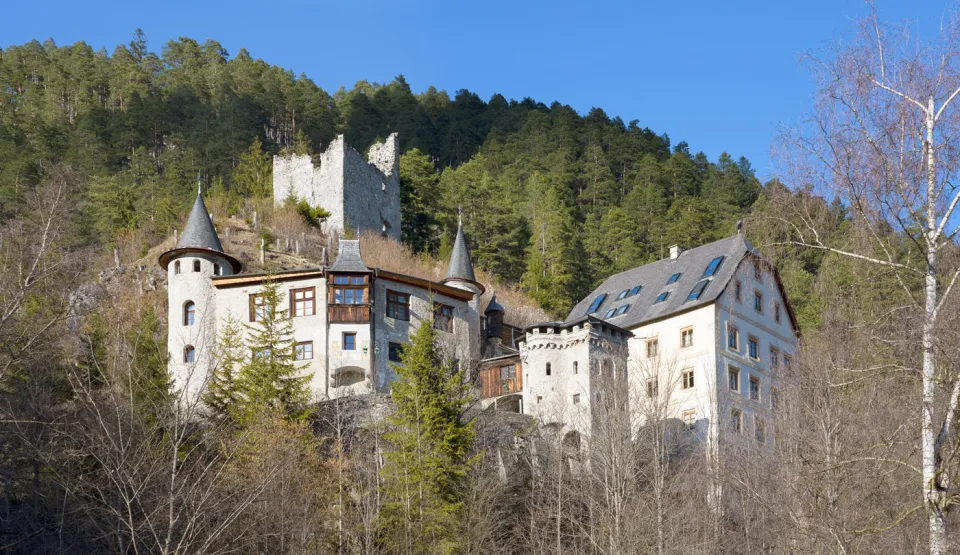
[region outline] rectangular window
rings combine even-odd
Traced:
[[[682,372],[681,378],[681,388],[685,390],[694,388],[694,369],[690,369]]]
[[[290,293],[292,305],[291,310],[294,317],[309,316],[316,314],[315,291],[313,286],[308,288],[292,289]]]
[[[689,302],[699,300],[706,288],[710,284],[709,280],[703,280],[698,282],[690,292],[684,302]]]
[[[398,320],[409,321],[409,296],[405,293],[387,290],[387,317],[393,318]]]
[[[598,295],[591,304],[587,312],[591,314],[597,311],[600,307],[608,295],[604,293],[605,294]]]
[[[296,344],[295,349],[295,360],[313,360],[313,341],[308,341],[306,342],[300,342]]]
[[[735,282],[735,298],[737,302],[742,302],[742,286],[741,282],[738,280],[736,281]]]
[[[755,262],[754,265],[754,276],[757,281],[761,281],[762,279],[762,270],[759,262]]]
[[[692,409],[690,410],[682,411],[682,420],[685,430],[693,430],[695,426],[696,420],[696,411]]]
[[[751,359],[755,360],[759,360],[759,339],[753,336],[748,336],[748,354]]]
[[[629,296],[632,296],[638,294],[642,288],[642,286],[638,285],[631,289]]]
[[[648,398],[653,398],[657,396],[658,392],[658,383],[656,378],[650,378],[646,380],[646,392]]]
[[[573,372],[576,376],[578,373],[578,363],[579,362],[575,361],[573,363]]]
[[[771,368],[775,368],[779,365],[780,361],[780,353],[778,349],[774,347],[770,347],[770,364]]]
[[[750,376],[749,381],[749,396],[750,400],[756,401],[760,401],[760,383],[759,378],[754,376]]]
[[[623,291],[617,296],[617,300],[620,300],[626,297],[629,293],[629,289]]]
[[[365,284],[365,280],[363,276],[345,276],[339,275],[334,277],[334,284],[343,285],[361,285]]]
[[[579,404],[580,402],[580,395],[579,393],[573,395],[573,404]]]
[[[765,422],[760,417],[755,417],[755,439],[760,443],[765,443]]]
[[[789,371],[792,369],[792,359],[793,358],[788,355],[783,355],[783,365],[786,370]]]
[[[734,432],[738,434],[742,432],[742,412],[738,409],[731,409],[731,427]]]
[[[681,330],[681,348],[687,348],[693,346],[693,328],[688,328]]]
[[[551,363],[547,362],[545,368],[545,372],[547,376],[550,376],[552,372],[552,368]]]
[[[738,368],[730,366],[728,369],[728,384],[730,391],[739,392],[740,390],[740,372]]]
[[[334,304],[359,305],[364,304],[365,289],[361,288],[334,288],[333,303]]]
[[[434,309],[434,328],[441,331],[448,332],[453,332],[453,307],[435,302]]]
[[[702,276],[702,278],[710,277],[716,274],[724,258],[723,255],[715,258],[709,263]]]
[[[658,356],[659,352],[659,347],[658,338],[647,340],[646,344],[647,358],[654,358]]]
[[[627,304],[622,306],[617,309],[615,314],[613,315],[615,316],[619,316],[624,314],[629,310],[631,305]]]
[[[351,351],[356,350],[356,333],[343,333],[342,342],[343,350],[347,350]]]
[[[500,368],[500,374],[501,380],[511,380],[516,379],[516,365],[508,365]]]
[[[754,307],[755,311],[762,314],[763,312],[763,295],[759,292],[755,292],[754,303]]]
[[[670,292],[663,292],[658,295],[658,296],[655,301],[655,305],[657,303],[663,302],[667,300],[670,294]]]
[[[771,389],[771,408],[775,410],[779,407],[779,395],[777,389]]]
[[[781,306],[778,302],[774,302],[774,311],[775,321],[777,324],[781,323]]]
[[[389,361],[394,362],[401,362],[404,346],[402,343],[390,342],[388,346],[388,357]]]
[[[263,321],[266,314],[267,308],[265,302],[266,302],[263,294],[251,294],[249,297],[249,305],[250,309],[249,318],[249,322],[254,322]]]
[[[676,283],[679,279],[681,277],[681,273],[675,273],[670,276],[670,277],[667,282],[668,286],[670,284]]]
[[[615,308],[611,308],[605,313],[604,318],[607,319],[613,316],[617,309]]]
[[[729,350],[738,351],[739,349],[739,333],[737,328],[732,326],[728,326],[728,340],[727,342]]]

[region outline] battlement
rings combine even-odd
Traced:
[[[312,207],[322,207],[331,214],[324,225],[324,231],[342,233],[345,228],[375,231],[400,240],[400,208],[399,145],[397,133],[392,133],[383,143],[376,143],[370,147],[367,161],[356,149],[347,145],[343,135],[339,135],[317,158],[318,164],[308,155],[275,156],[273,170],[274,196],[275,204],[280,204],[290,195],[305,199]]]

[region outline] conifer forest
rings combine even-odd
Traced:
[[[184,37],[157,45],[139,30],[111,51],[38,40],[0,49],[0,553],[385,553],[542,554],[959,553],[960,389],[960,257],[957,172],[960,168],[960,30],[955,17],[922,43],[872,14],[851,24],[851,39],[803,58],[817,90],[804,120],[781,128],[772,149],[780,169],[762,182],[747,158],[724,153],[712,160],[693,144],[595,107],[583,114],[562,103],[436,89],[414,90],[402,76],[331,91],[254,53]],[[361,154],[396,131],[400,144],[402,245],[364,235],[367,264],[389,259],[394,271],[427,277],[447,268],[460,215],[479,278],[507,305],[506,323],[518,326],[563,318],[609,276],[669,257],[670,246],[696,247],[742,232],[775,267],[801,332],[797,360],[782,389],[774,443],[764,449],[731,447],[722,465],[652,406],[637,434],[590,437],[575,457],[565,441],[520,415],[479,410],[473,369],[454,367],[439,354],[436,329],[422,325],[411,336],[392,391],[315,403],[289,357],[272,355],[294,349],[277,285],[267,285],[265,323],[255,334],[255,357],[240,337],[247,323],[231,320],[217,339],[222,361],[201,404],[188,410],[176,401],[168,371],[166,277],[156,259],[183,227],[199,187],[223,241],[252,272],[290,269],[301,259],[318,266],[329,241],[319,227],[326,213],[299,202],[273,206],[272,156],[321,153],[339,134]]]

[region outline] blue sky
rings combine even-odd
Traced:
[[[0,47],[51,37],[60,45],[81,41],[112,51],[116,44],[128,42],[137,26],[145,30],[152,50],[159,51],[166,41],[181,36],[218,40],[233,55],[242,47],[266,61],[305,74],[330,93],[361,80],[385,82],[402,73],[417,93],[432,85],[452,92],[465,87],[487,99],[496,92],[518,100],[528,96],[548,104],[556,100],[584,113],[596,105],[608,113],[670,135],[673,143],[686,140],[694,151],[705,151],[713,161],[723,151],[748,157],[763,179],[774,173],[768,150],[778,124],[792,122],[810,109],[813,89],[809,74],[797,59],[806,50],[820,51],[852,31],[852,22],[867,12],[864,2],[855,0],[759,1],[723,2],[710,1],[577,3],[564,0],[549,2],[453,2],[356,0],[352,2],[299,1],[165,2],[102,2],[17,2],[4,8],[0,28]],[[883,19],[916,21],[920,29],[933,28],[953,4],[948,0],[878,1]]]

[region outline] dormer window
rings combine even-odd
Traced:
[[[329,278],[332,285],[328,290],[328,309],[330,322],[347,322],[362,323],[369,322],[370,302],[368,276],[362,275],[334,275]]]
[[[196,272],[200,272],[201,270],[201,264],[200,260],[194,260],[193,265],[193,271]]]

